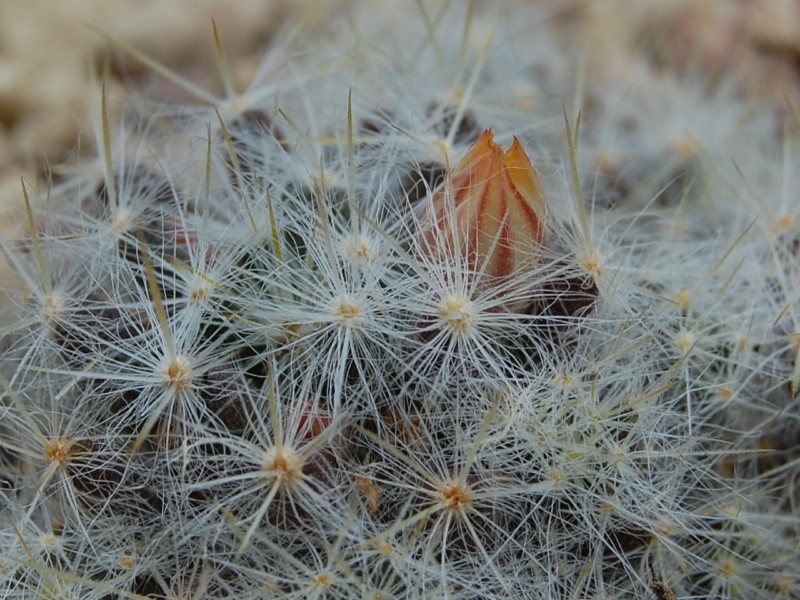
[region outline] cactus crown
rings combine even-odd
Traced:
[[[0,362],[1,596],[105,598],[356,598],[797,597],[797,392],[800,319],[797,222],[781,213],[780,200],[741,189],[741,175],[759,182],[793,174],[774,170],[792,146],[767,139],[746,122],[684,151],[671,146],[647,117],[615,117],[613,86],[597,81],[581,128],[560,116],[576,82],[564,39],[514,33],[512,17],[487,14],[476,4],[419,2],[420,15],[355,7],[341,26],[281,63],[278,42],[252,86],[202,106],[178,107],[142,101],[113,128],[103,93],[97,161],[86,161],[28,202],[29,236],[3,247],[25,284],[2,327],[3,356]],[[661,111],[666,97],[652,93],[665,81],[652,74],[654,90],[642,89],[644,107]],[[626,157],[612,156],[601,137],[610,130]],[[541,76],[537,47],[546,50],[548,76]],[[757,139],[762,147],[755,153],[740,140]],[[535,24],[541,7],[520,17]]]

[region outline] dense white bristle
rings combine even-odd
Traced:
[[[513,11],[477,2],[348,3],[326,31],[286,25],[248,89],[215,97],[184,82],[134,50],[134,56],[187,90],[198,106],[174,106],[139,98],[119,123],[109,123],[104,92],[96,128],[100,158],[77,163],[30,207],[28,238],[1,244],[26,287],[14,292],[13,318],[3,320],[0,368],[0,597],[263,598],[794,598],[798,595],[797,395],[800,384],[800,219],[796,206],[796,122],[781,128],[766,104],[743,97],[735,81],[682,77],[633,61],[627,71],[586,72],[586,58],[560,32],[547,3]],[[453,241],[473,233],[436,216],[432,200],[486,129],[504,150],[516,136],[542,182],[544,232],[514,269],[500,276]],[[489,242],[489,253],[508,251],[499,232]]]

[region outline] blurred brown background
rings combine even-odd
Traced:
[[[85,24],[90,24],[118,37],[184,73],[213,72],[214,53],[211,32],[211,18],[215,19],[228,52],[241,61],[256,53],[288,14],[288,0],[237,0],[233,3],[214,0],[1,0],[0,5],[0,182],[1,206],[7,208],[11,198],[18,197],[20,173],[33,180],[46,161],[60,162],[76,144],[78,134],[88,123],[89,110],[98,93],[97,86],[92,85],[92,72],[108,58],[114,70],[120,53]],[[118,75],[118,82],[130,83],[147,76],[130,60]]]

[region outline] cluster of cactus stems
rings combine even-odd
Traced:
[[[553,34],[541,6],[489,15],[477,2],[403,2],[351,7],[328,33],[292,28],[273,42],[248,89],[235,90],[215,31],[225,93],[216,97],[120,42],[116,42],[197,100],[188,106],[136,99],[115,126],[104,90],[98,91],[97,158],[78,157],[40,192],[23,183],[29,235],[1,245],[23,285],[6,292],[13,302],[0,325],[0,598],[350,598],[377,599],[423,598],[800,598],[800,432],[797,397],[800,375],[800,209],[794,117],[738,95],[735,85],[678,76],[632,61],[635,82],[620,83],[620,73],[589,74],[572,44]]]

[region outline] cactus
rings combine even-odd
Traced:
[[[582,114],[571,112],[579,69],[565,39],[547,32],[542,6],[497,15],[474,1],[355,5],[325,33],[277,39],[249,88],[214,97],[133,50],[133,54],[196,96],[197,106],[174,106],[141,97],[114,123],[101,90],[96,159],[82,159],[41,194],[21,189],[29,225],[26,239],[1,241],[7,259],[23,280],[3,318],[0,369],[0,596],[6,598],[797,598],[800,593],[797,504],[800,295],[793,121],[776,141],[769,105],[665,74],[648,72],[632,97],[621,101],[612,81],[591,76]]]

